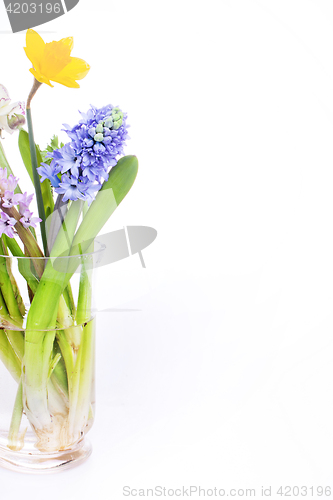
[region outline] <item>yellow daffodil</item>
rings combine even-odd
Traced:
[[[75,88],[80,87],[76,80],[82,80],[86,75],[91,67],[83,60],[70,55],[73,48],[73,38],[69,37],[46,44],[39,34],[32,29],[28,29],[26,36],[26,46],[24,49],[28,58],[34,66],[30,70],[38,82],[47,84],[53,87],[51,81],[56,82],[68,87]]]

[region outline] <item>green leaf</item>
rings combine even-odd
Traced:
[[[23,412],[23,396],[22,377],[19,382],[19,383],[15,400],[13,412],[8,435],[8,442],[7,447],[14,451],[18,451],[21,450],[23,446],[23,442],[25,431],[20,435],[19,431],[20,429]]]
[[[12,266],[11,259],[6,259],[7,271],[9,277],[12,285],[13,292],[17,302],[18,307],[23,317],[25,315],[26,309],[25,311],[25,306],[22,298],[16,281],[12,271]],[[2,244],[1,248],[4,253],[2,254],[8,256],[8,249],[6,243],[5,236],[7,239],[7,237],[4,233],[1,238],[2,240]]]
[[[14,175],[7,160],[3,147],[0,140],[0,166],[3,170],[5,167],[7,170],[7,175],[11,175],[10,174]],[[14,193],[22,193],[22,192],[18,184],[17,183],[16,189],[15,187]]]
[[[21,325],[23,320],[22,308],[20,308],[21,303],[24,306],[22,299],[18,291],[17,285],[15,281],[14,289],[10,274],[11,271],[8,265],[5,255],[6,255],[4,245],[2,239],[0,242],[1,255],[0,256],[0,286],[3,297],[6,303],[7,309],[11,317],[17,324]],[[18,304],[17,297],[19,297],[19,302]]]
[[[49,150],[47,151],[52,151],[59,148],[59,143],[58,136],[54,135],[51,140],[50,144],[47,149]]]
[[[41,154],[44,162],[45,162],[48,164],[50,164],[52,160],[51,158],[46,157],[47,153],[53,152],[53,151],[61,148],[65,145],[61,142],[59,146],[59,141],[58,136],[54,135],[53,134],[52,140],[51,138],[50,144],[48,144],[45,150],[41,151]]]
[[[120,203],[125,197],[131,188],[135,180],[138,170],[138,159],[134,156],[126,156],[121,158],[111,171],[108,179],[104,184],[89,208],[82,221],[78,229],[73,242],[71,251],[71,255],[76,255],[86,251],[92,240],[96,237],[112,214]]]
[[[14,238],[10,238],[3,233],[2,238],[9,249],[12,255],[18,257],[18,268],[20,273],[24,278],[26,280],[27,284],[31,289],[34,294],[37,289],[39,282],[35,276],[32,272],[30,266],[30,259],[24,259],[25,255],[24,254],[17,242]]]
[[[50,364],[48,378],[49,379],[54,370],[61,358],[61,354],[58,352],[54,357],[51,362]]]
[[[33,174],[30,151],[29,142],[29,135],[26,131],[21,129],[19,135],[19,148],[23,162],[30,177],[33,184],[34,184]],[[41,187],[42,195],[46,218],[53,212],[54,204],[50,182],[47,178],[45,181],[41,183]],[[37,162],[39,167],[43,160],[40,148],[36,145]]]

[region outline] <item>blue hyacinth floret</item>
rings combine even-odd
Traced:
[[[65,130],[71,141],[60,148],[47,153],[46,157],[52,159],[51,163],[42,163],[38,170],[42,183],[45,179],[49,179],[56,193],[63,195],[63,201],[81,199],[87,201],[89,205],[93,201],[96,192],[108,178],[110,168],[116,165],[118,157],[123,154],[123,150],[128,134],[126,121],[127,115],[121,111],[119,107],[108,105],[99,109],[93,106],[85,113],[81,113],[82,117],[79,123],[72,128],[65,124]]]

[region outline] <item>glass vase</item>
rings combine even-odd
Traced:
[[[44,258],[0,256],[0,465],[17,471],[34,473],[59,471],[78,464],[85,460],[91,453],[91,446],[85,436],[93,424],[95,411],[94,379],[95,328],[94,285],[94,273],[103,252],[103,247],[95,243],[94,250],[87,254]]]

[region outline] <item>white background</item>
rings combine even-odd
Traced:
[[[78,90],[43,85],[33,102],[36,141],[43,146],[64,122],[75,124],[80,110],[112,102],[128,112],[131,129],[126,153],[138,155],[141,169],[132,191],[114,215],[106,230],[118,229],[125,225],[149,225],[159,230],[157,240],[143,253],[147,268],[141,268],[138,255],[107,268],[99,278],[99,308],[116,310],[99,314],[97,360],[97,418],[89,437],[94,447],[93,456],[81,467],[55,476],[27,476],[0,470],[1,499],[121,499],[123,486],[134,488],[197,486],[209,488],[256,488],[258,498],[262,486],[272,486],[272,499],[279,485],[332,486],[333,414],[333,146],[333,6],[331,0],[170,0],[164,3],[151,0],[81,0],[78,6],[66,15],[37,29],[47,42],[73,34],[75,43],[73,54],[90,62],[91,70]],[[23,49],[25,34],[1,33],[1,82],[8,87],[13,100],[25,100],[33,79]],[[17,177],[26,178],[16,150],[17,136],[7,137],[4,143]],[[2,12],[1,30],[10,30]],[[120,309],[140,309],[136,312],[115,312]]]

